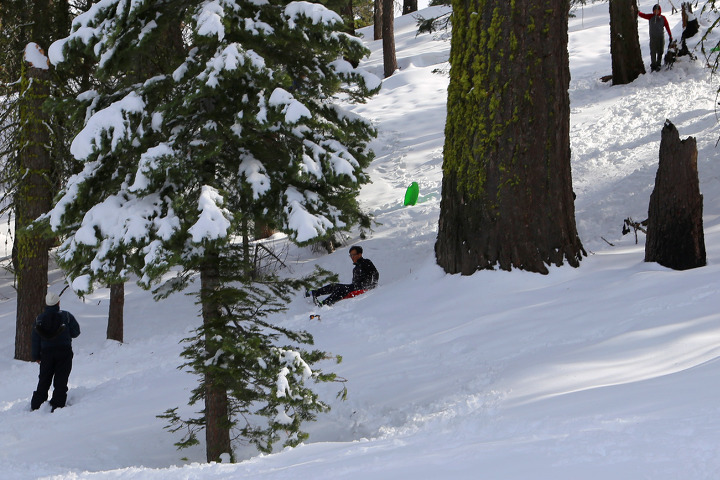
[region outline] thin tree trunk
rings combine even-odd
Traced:
[[[15,341],[15,359],[31,361],[31,333],[35,318],[43,309],[48,280],[49,239],[43,232],[31,228],[32,222],[51,209],[52,196],[54,189],[50,180],[52,172],[52,160],[48,150],[50,141],[47,114],[43,112],[42,106],[49,95],[49,70],[35,67],[25,62],[21,85],[22,93],[20,104],[20,134],[19,159],[21,178],[15,200],[16,212],[17,292],[16,336]]]
[[[131,76],[137,83],[151,76],[166,72],[172,67],[172,61],[183,49],[182,32],[179,24],[173,22],[168,25],[165,31],[165,41],[157,43],[144,52],[140,57]],[[107,339],[124,342],[124,312],[125,286],[123,281],[110,285],[110,301],[106,334]],[[88,0],[88,9],[93,0]]]
[[[208,462],[219,461],[223,453],[232,456],[230,433],[229,404],[226,389],[223,385],[218,383],[212,373],[208,372],[205,376],[206,455]],[[206,348],[210,357],[214,356],[218,347],[212,333],[212,326],[218,322],[220,306],[217,302],[216,293],[220,286],[219,259],[215,252],[209,251],[200,269],[201,288],[200,293],[200,298],[202,306],[203,323],[206,328],[210,327],[206,332]]]
[[[640,75],[646,73],[642,57],[638,34],[637,12],[638,8],[635,0],[610,0],[609,4],[610,14],[611,55],[612,65],[612,81],[613,85],[627,84],[632,82]]]
[[[373,28],[374,36],[374,40],[382,39],[383,12],[383,0],[374,0],[374,24]]]
[[[352,0],[347,0],[347,2],[341,13],[342,17],[346,20],[346,32],[352,35],[355,35],[355,24],[353,6]]]
[[[394,36],[394,4],[393,0],[383,0],[382,25],[383,55],[384,65],[384,74],[385,78],[391,76],[398,67],[397,65]]]
[[[402,15],[406,15],[407,14],[412,13],[418,10],[418,4],[417,0],[404,0],[403,2],[403,6]]]
[[[570,164],[569,120],[570,108],[568,91],[570,78],[567,44],[568,5],[566,0],[495,0],[466,2],[458,0],[453,3],[453,32],[451,50],[451,74],[448,99],[441,208],[436,253],[437,263],[448,272],[469,275],[480,269],[521,269],[547,274],[549,264],[560,265],[566,262],[577,267],[584,252],[576,231]]]
[[[124,283],[121,282],[110,285],[110,303],[109,308],[107,330],[106,334],[108,340],[113,340],[123,343],[124,325],[124,311],[125,287]]]

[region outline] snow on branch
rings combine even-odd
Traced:
[[[321,140],[321,144],[316,143],[307,139],[303,141],[305,149],[311,154],[310,156],[319,164],[325,158],[328,162],[333,173],[338,176],[342,175],[346,175],[354,181],[357,181],[355,174],[356,169],[359,168],[359,163],[342,143],[336,140],[328,139]],[[304,160],[305,165],[310,166],[305,158]]]
[[[220,51],[212,58],[206,62],[206,68],[198,77],[199,80],[204,81],[209,87],[214,88],[219,85],[219,79],[223,71],[232,71],[248,63],[258,70],[265,68],[265,60],[252,50],[244,50],[240,44],[236,43],[232,43]],[[179,75],[180,80],[185,73],[176,71],[173,76]]]
[[[61,259],[71,259],[78,249],[89,246],[93,248],[93,256],[83,270],[84,274],[77,277],[73,282],[73,290],[77,292],[87,292],[91,290],[93,276],[113,270],[113,257],[117,251],[126,251],[129,245],[146,243],[155,233],[166,240],[180,228],[180,220],[171,208],[167,208],[167,213],[163,214],[165,200],[158,194],[138,197],[124,193],[108,196],[105,200],[89,209],[84,216],[80,225],[74,234],[65,240],[58,253]],[[148,266],[163,261],[158,254],[145,249],[145,261]],[[64,209],[58,205],[50,215],[59,216]],[[71,196],[77,189],[67,190],[66,197]]]
[[[103,67],[107,61],[111,59],[115,52],[115,48],[106,49],[107,40],[114,37],[113,33],[122,25],[124,20],[145,7],[146,0],[135,0],[128,2],[121,0],[101,0],[91,6],[87,11],[77,16],[72,23],[70,36],[56,41],[50,47],[48,51],[50,62],[56,66],[66,61],[66,47],[77,42],[84,45],[92,46],[94,54],[100,58],[99,66]],[[148,24],[143,25],[138,34],[137,43],[157,25],[152,19]]]
[[[319,235],[323,234],[334,226],[332,222],[322,215],[316,215],[309,212],[305,205],[309,203],[313,203],[312,193],[307,191],[305,196],[295,188],[291,187],[286,190],[285,194],[287,201],[287,205],[285,211],[287,218],[287,229],[293,232],[296,241],[301,243],[311,240]]]
[[[127,198],[121,195],[112,195],[88,211],[83,219],[82,225],[76,232],[74,236],[76,243],[93,246],[98,244],[98,233],[103,242],[109,242],[106,246],[111,249],[122,245],[130,245],[135,241],[145,239],[150,231],[151,218],[156,217],[159,213],[160,198],[156,195],[140,198],[133,197]]]
[[[105,17],[107,11],[118,7],[119,0],[102,0],[90,6],[89,10],[82,13],[73,20],[71,28],[71,33],[68,37],[55,41],[49,48],[48,53],[51,63],[56,66],[65,61],[65,46],[74,41],[78,41],[83,44],[88,45],[95,40],[102,37],[104,31],[109,31],[114,25],[115,21],[103,21],[98,23],[98,19]]]
[[[61,228],[62,222],[61,220],[67,209],[78,197],[80,185],[88,178],[95,174],[97,170],[101,165],[100,161],[87,162],[81,172],[73,175],[68,179],[67,184],[64,188],[64,193],[53,209],[49,212],[50,224],[52,230],[56,232]]]
[[[293,29],[297,27],[296,23],[300,18],[304,17],[310,20],[314,25],[321,24],[330,26],[343,23],[342,18],[335,12],[317,3],[313,3],[302,1],[297,2],[292,2],[287,5],[284,12],[288,20],[289,27]]]
[[[229,220],[232,216],[230,212],[222,207],[224,199],[215,188],[205,185],[202,188],[198,204],[200,214],[195,224],[188,229],[188,232],[192,237],[193,242],[200,243],[204,240],[214,240],[227,236],[231,225]]]
[[[165,143],[160,144],[150,148],[140,156],[138,167],[134,181],[132,185],[128,187],[128,191],[135,192],[147,189],[150,183],[148,176],[148,174],[157,168],[158,164],[157,160],[162,157],[167,156],[171,156],[175,153],[171,147]]]
[[[37,69],[48,70],[49,68],[49,63],[48,59],[45,55],[40,46],[37,43],[31,42],[27,44],[24,53],[24,60]]]
[[[281,369],[276,380],[277,391],[276,396],[280,398],[285,397],[293,397],[294,395],[287,377],[293,373],[291,372],[299,368],[302,382],[306,381],[312,377],[313,373],[309,366],[302,357],[298,351],[288,350],[277,348],[276,352],[279,356],[281,363],[285,365]]]
[[[197,26],[197,34],[203,36],[211,37],[212,36],[217,36],[218,41],[222,41],[225,36],[225,29],[222,22],[225,15],[223,8],[217,0],[203,2],[199,8],[197,14],[193,17]]]
[[[258,160],[248,153],[240,156],[241,160],[242,158],[238,173],[245,178],[246,182],[250,185],[253,192],[253,199],[257,200],[265,193],[270,190],[271,180],[263,164]]]
[[[282,107],[281,111],[285,116],[285,123],[290,124],[294,124],[300,121],[303,117],[308,118],[312,118],[312,115],[309,109],[304,105],[293,97],[291,93],[281,88],[276,88],[271,95],[268,102],[271,107]]]
[[[343,59],[338,59],[329,65],[340,77],[345,79],[346,81],[353,78],[356,78],[362,82],[367,90],[374,91],[381,86],[382,80],[377,76],[361,68],[355,68],[347,61]]]
[[[103,139],[109,136],[111,140],[110,151],[114,151],[118,144],[123,140],[129,139],[135,130],[130,126],[129,115],[144,113],[145,103],[137,93],[131,92],[122,99],[99,111],[92,115],[85,126],[72,142],[70,150],[72,155],[78,160],[84,160],[101,148]]]

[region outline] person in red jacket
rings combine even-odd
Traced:
[[[638,11],[636,15],[649,21],[650,48],[651,60],[651,72],[659,71],[661,66],[661,62],[664,51],[665,38],[664,37],[665,29],[669,36],[669,42],[672,42],[672,34],[667,20],[665,16],[661,14],[661,8],[659,4],[653,5],[653,13],[649,14]]]

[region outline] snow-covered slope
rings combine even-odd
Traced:
[[[720,160],[713,80],[703,61],[680,60],[673,70],[642,76],[630,85],[613,87],[598,80],[610,72],[608,10],[602,2],[579,10],[570,25],[573,176],[579,232],[590,254],[578,269],[554,267],[547,277],[523,272],[481,272],[469,277],[447,276],[434,264],[433,251],[439,207],[447,77],[431,71],[446,68],[450,43],[416,35],[413,17],[396,18],[398,72],[386,81],[379,95],[355,110],[373,119],[379,128],[372,179],[360,198],[379,223],[369,238],[347,240],[362,245],[381,273],[381,289],[318,311],[300,297],[277,322],[311,331],[318,347],[343,356],[343,364],[324,367],[347,379],[348,401],[335,400],[336,386],[321,386],[333,409],[310,426],[311,438],[304,446],[265,456],[240,448],[241,464],[204,465],[204,447],[178,452],[157,414],[186,402],[194,379],[176,368],[180,363],[178,341],[199,323],[192,297],[178,295],[160,304],[133,285],[127,285],[125,345],[104,340],[109,292],[100,291],[83,302],[64,294],[62,307],[75,313],[84,332],[76,341],[68,409],[28,411],[38,366],[13,360],[15,296],[10,279],[0,285],[0,477],[7,480],[52,479],[439,479],[720,479],[720,291]],[[656,170],[661,128],[666,118],[673,121],[683,137],[696,136],[709,266],[681,273],[643,262],[645,238],[620,235],[624,218],[645,219]],[[325,256],[292,247],[293,274],[309,273],[317,263],[349,280],[351,265],[345,249]],[[412,180],[420,184],[420,201],[415,207],[402,207],[403,191]],[[374,73],[382,72],[381,42],[367,41],[373,52],[365,66]],[[640,42],[648,62],[647,28],[640,23]],[[674,34],[679,37],[680,14],[668,16]],[[321,321],[309,321],[309,313],[320,313]]]

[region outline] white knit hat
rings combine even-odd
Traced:
[[[48,306],[52,306],[56,305],[60,302],[60,298],[56,293],[52,292],[48,292],[46,296],[46,305]]]

